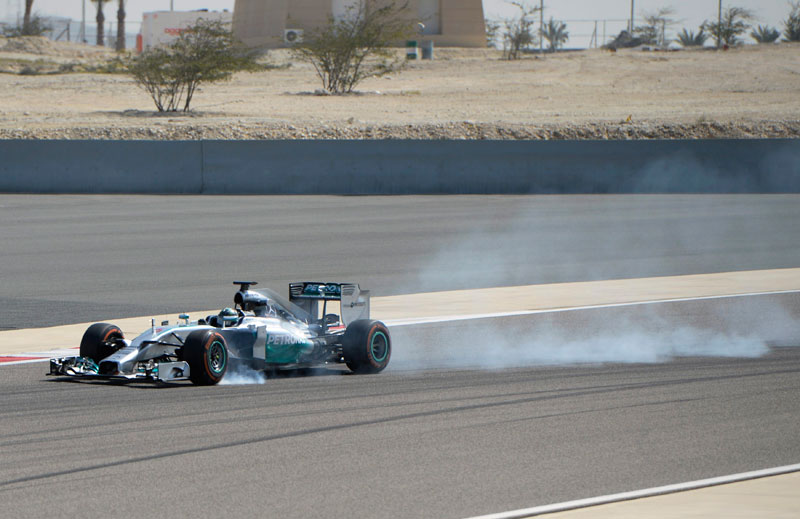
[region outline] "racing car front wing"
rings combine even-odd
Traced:
[[[101,374],[98,365],[90,358],[75,356],[73,357],[55,358],[50,360],[50,369],[49,376],[62,376],[79,378],[86,377],[109,379],[134,380],[145,380],[167,382],[185,380],[189,380],[190,370],[188,363],[183,361],[173,362],[157,362],[153,360],[138,362],[135,372],[125,373]]]

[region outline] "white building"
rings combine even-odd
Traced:
[[[147,12],[143,14],[143,18],[140,41],[137,41],[137,47],[139,51],[160,45],[168,44],[177,38],[186,28],[191,26],[201,19],[216,21],[218,20],[228,24],[232,23],[233,14],[227,11],[219,12],[211,12],[207,10],[200,10],[196,11],[167,11]]]

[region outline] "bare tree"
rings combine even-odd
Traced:
[[[503,22],[504,28],[503,36],[504,42],[504,57],[509,60],[515,60],[520,58],[523,50],[535,42],[535,34],[532,29],[535,22],[533,15],[539,11],[540,7],[527,6],[523,1],[509,1],[508,3],[515,6],[519,9],[518,15],[513,18],[507,19]]]
[[[497,48],[497,40],[499,33],[501,27],[499,22],[487,19],[486,18],[485,22],[487,42],[487,47],[492,48]]]
[[[651,45],[666,46],[668,42],[666,35],[666,30],[679,22],[673,17],[676,12],[673,7],[665,7],[651,13],[643,13],[644,24],[636,28],[635,33],[645,43]]]
[[[391,47],[397,42],[406,39],[412,32],[412,21],[407,14],[408,2],[401,3],[390,0],[357,2],[349,8],[344,16],[338,19],[331,16],[326,25],[306,32],[303,41],[293,46],[293,53],[296,58],[313,66],[326,91],[337,94],[350,93],[365,78],[380,76],[400,70],[406,64]]]

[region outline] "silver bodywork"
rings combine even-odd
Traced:
[[[151,327],[133,340],[122,339],[116,342],[116,351],[96,363],[91,359],[79,356],[51,359],[49,374],[54,376],[91,377],[130,380],[139,379],[166,382],[188,380],[191,372],[189,364],[182,359],[181,350],[189,334],[198,330],[213,330],[224,337],[231,363],[243,363],[255,369],[287,369],[343,363],[341,340],[347,324],[356,320],[369,317],[369,293],[352,284],[318,283],[291,284],[289,301],[270,290],[249,290],[250,283],[238,283],[241,287],[234,297],[238,317],[209,316],[205,319],[192,322],[183,314],[181,322],[171,325],[165,322],[158,326],[153,322]],[[328,301],[340,301],[341,315],[326,314]],[[314,292],[314,287],[330,288],[330,292]],[[299,293],[291,292],[301,284],[302,288]]]

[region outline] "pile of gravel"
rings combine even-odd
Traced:
[[[286,124],[202,124],[184,123],[172,125],[128,126],[108,126],[20,129],[0,129],[0,139],[41,139],[160,140],[288,140],[321,139],[356,140],[408,139],[417,140],[587,140],[710,139],[800,138],[800,121],[737,122],[655,123],[644,122],[543,125],[524,125],[464,122],[443,124],[389,125],[355,125],[346,123],[305,126]]]

